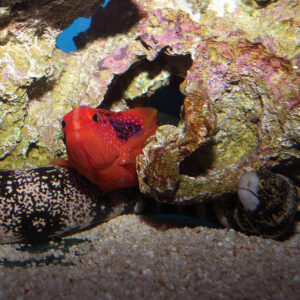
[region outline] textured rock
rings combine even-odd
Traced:
[[[300,22],[299,9],[299,5],[298,1],[291,0],[273,1],[256,1],[252,0],[228,1],[227,11],[221,14],[215,11],[220,9],[224,1],[213,0],[211,4],[214,2],[221,6],[209,6],[205,14],[202,14],[201,20],[201,24],[205,26],[209,32],[209,35],[216,36],[222,36],[225,40],[228,35],[237,34],[242,34],[248,39],[253,42],[261,42],[274,54],[291,59],[295,65],[299,63],[299,49],[298,45],[299,35],[298,30]],[[295,59],[298,63],[294,61]]]
[[[185,115],[185,129],[180,131],[180,138],[174,139],[169,128],[162,133],[158,131],[156,136],[149,140],[142,155],[137,160],[141,190],[165,201],[175,201],[200,200],[217,197],[224,193],[230,193],[235,191],[238,178],[243,171],[263,167],[277,167],[282,164],[291,164],[288,176],[297,176],[297,165],[299,161],[299,88],[299,77],[291,62],[272,53],[262,43],[253,43],[237,35],[224,40],[211,38],[198,45],[193,54],[194,62],[181,86],[183,93],[187,94],[184,105]],[[186,137],[191,136],[191,131],[196,135],[206,138],[196,141]],[[169,46],[171,52],[176,50],[172,50],[172,40]],[[171,129],[173,133],[178,129]],[[175,49],[179,43],[175,43]]]
[[[87,1],[83,4],[79,1],[5,1],[0,9],[0,22],[1,26],[0,35],[0,116],[1,123],[0,134],[0,167],[5,168],[12,168],[19,167],[25,164],[38,165],[47,165],[57,149],[56,143],[62,147],[62,143],[57,140],[57,110],[62,109],[59,105],[61,99],[53,93],[53,89],[60,82],[61,76],[66,67],[66,60],[62,57],[58,57],[54,54],[56,38],[63,28],[71,24],[74,18],[84,15],[89,15],[97,1]]]
[[[156,134],[150,138],[144,148],[143,153],[137,157],[137,168],[139,179],[139,184],[141,191],[156,197],[163,201],[174,201],[174,197],[180,181],[180,163],[189,155],[194,151],[199,148],[205,149],[210,143],[210,137],[214,130],[215,120],[215,116],[211,107],[204,94],[200,95],[190,93],[185,99],[184,105],[185,111],[185,127],[180,128],[170,125],[161,126],[156,132]]]

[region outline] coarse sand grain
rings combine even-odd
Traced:
[[[299,299],[300,291],[300,242],[299,233],[283,242],[257,237],[249,237],[233,230],[211,229],[202,227],[190,228],[175,228],[147,217],[125,215],[81,233],[66,237],[60,241],[53,241],[45,245],[31,246],[22,244],[0,245],[1,277],[0,299],[168,299]]]

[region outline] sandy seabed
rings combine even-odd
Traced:
[[[0,283],[0,299],[186,299],[300,299],[300,233],[283,242],[257,237],[249,237],[233,230],[211,229],[202,227],[190,228],[175,228],[147,217],[129,215],[120,217],[81,233],[70,236],[58,241],[43,245],[32,247],[22,244],[0,245],[1,278]]]

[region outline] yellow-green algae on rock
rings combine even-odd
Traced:
[[[39,134],[37,126],[29,123],[26,117],[28,113],[29,102],[36,92],[36,87],[41,83],[45,86],[51,86],[60,77],[60,70],[50,58],[52,49],[49,49],[47,43],[35,41],[30,47],[14,42],[8,43],[0,47],[1,66],[0,73],[0,99],[1,97],[0,116],[1,123],[0,132],[0,147],[1,167],[8,168],[20,167],[26,159],[27,151],[30,151],[30,145],[38,141]]]
[[[201,24],[207,27],[210,34],[223,37],[225,40],[228,35],[242,33],[248,39],[253,42],[261,42],[274,54],[291,59],[295,58],[300,53],[299,46],[299,28],[300,22],[299,5],[299,1],[292,0],[270,1],[241,0],[239,1],[227,1],[230,2],[235,2],[236,9],[232,11],[227,10],[224,16],[220,16],[208,6],[207,12],[201,15]],[[220,1],[221,6],[224,1]],[[213,1],[218,3],[218,0]]]
[[[59,118],[58,111],[62,114],[66,112],[63,102],[55,112],[55,103],[60,103],[61,99],[53,97],[52,91],[58,84],[67,64],[67,60],[63,57],[56,56],[55,40],[64,27],[70,25],[75,17],[85,13],[89,14],[95,3],[100,1],[89,1],[83,4],[78,0],[76,1],[50,1],[43,3],[36,1],[5,1],[1,7],[0,22],[1,26],[0,31],[0,168],[8,169],[21,167],[25,165],[47,165],[56,151],[60,152],[63,144],[57,137],[57,131],[59,127],[57,120]],[[59,10],[63,15],[57,14]]]

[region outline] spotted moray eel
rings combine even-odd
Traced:
[[[124,213],[133,212],[134,208],[130,206],[131,202],[128,198],[126,202],[122,197],[112,197],[113,193],[105,197],[99,189],[82,176],[78,174],[75,170],[61,167],[50,166],[41,168],[4,171],[0,171],[0,243],[10,243],[24,241],[35,242],[52,237],[77,231],[85,228],[94,224],[103,222]]]
[[[106,221],[122,214],[147,212],[151,206],[155,210],[156,202],[138,193],[136,189],[128,189],[110,193],[103,193],[94,185],[74,170],[55,166],[41,168],[0,171],[0,243],[31,242],[36,242],[53,237],[69,234]],[[239,195],[242,201],[238,201],[236,197],[218,202],[207,208],[211,215],[215,215],[224,226],[231,227],[247,233],[258,234],[269,237],[277,237],[281,235],[293,224],[298,198],[296,189],[290,180],[283,176],[273,175],[268,173],[250,172],[240,182],[239,190],[245,193],[250,200],[244,201],[243,195]],[[201,205],[197,205],[197,208],[181,208],[181,212],[192,211],[195,217],[199,212]]]

